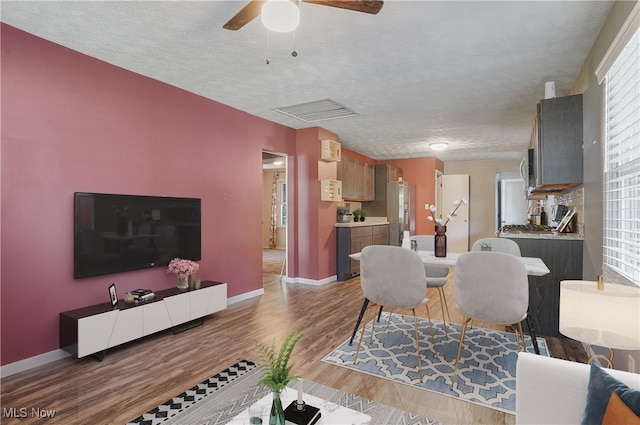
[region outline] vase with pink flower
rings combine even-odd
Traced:
[[[167,269],[167,273],[173,273],[177,275],[178,279],[178,283],[177,285],[178,289],[185,289],[189,288],[189,284],[190,276],[193,276],[199,269],[199,264],[191,260],[175,258],[169,264]]]

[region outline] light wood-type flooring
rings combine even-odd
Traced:
[[[53,419],[23,418],[19,419],[0,418],[1,424],[123,424],[242,359],[258,361],[259,357],[253,341],[280,342],[297,322],[312,327],[295,349],[292,358],[295,365],[294,372],[304,378],[449,424],[514,424],[514,416],[422,390],[323,363],[321,359],[331,350],[350,336],[363,299],[358,278],[317,287],[306,285],[284,283],[280,277],[281,260],[277,258],[273,262],[265,264],[264,295],[233,304],[226,310],[208,317],[202,326],[175,335],[167,331],[109,350],[101,363],[91,358],[78,359],[67,358],[5,378],[1,383],[2,410],[27,408],[30,416],[32,408],[56,411]],[[573,341],[547,338],[553,356],[578,361],[586,360],[581,346]],[[460,324],[462,316],[455,308],[452,278],[446,287],[452,320]],[[436,291],[428,290],[432,317],[441,320],[442,316]],[[476,326],[493,327],[488,324],[476,323]]]

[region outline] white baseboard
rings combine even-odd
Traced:
[[[319,280],[315,280],[304,278],[287,278],[287,283],[296,283],[309,285],[316,286],[321,286],[332,282],[337,281],[337,275],[335,275]]]
[[[241,294],[227,299],[227,305],[235,304],[235,303],[256,297],[264,294],[264,289],[262,288],[257,290]]]
[[[4,378],[30,369],[40,366],[71,356],[72,355],[61,349],[57,349],[52,351],[5,365],[0,367],[0,378]]]

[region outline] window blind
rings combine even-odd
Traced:
[[[630,281],[636,285],[640,285],[640,32],[637,28],[626,45],[607,72],[605,79],[606,93],[605,124],[604,172],[603,268],[606,274],[615,281]]]

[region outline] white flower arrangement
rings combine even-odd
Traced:
[[[446,215],[446,221],[443,222],[442,219],[436,218],[435,214],[437,209],[435,204],[427,205],[427,207],[431,214],[426,218],[436,224],[434,225],[442,226],[446,226],[449,221],[454,217],[458,215],[457,212],[461,205],[467,205],[467,200],[463,198],[464,199],[454,201],[454,208],[450,212],[450,213]]]

